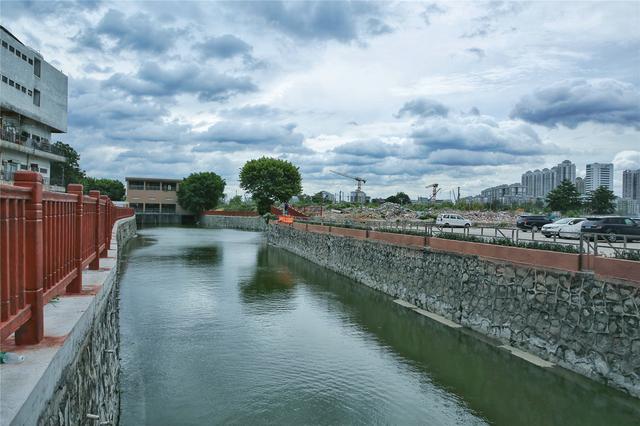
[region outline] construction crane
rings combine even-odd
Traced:
[[[366,183],[366,180],[362,178],[350,176],[336,171],[331,170],[329,171],[333,173],[347,178],[355,180],[357,184],[356,192],[362,192],[362,185]]]
[[[438,183],[434,183],[426,186],[427,189],[432,188],[432,195],[429,199],[429,201],[431,201],[435,202],[436,200],[437,193],[441,190]]]

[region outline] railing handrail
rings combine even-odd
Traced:
[[[542,235],[541,232],[525,231],[516,227],[514,228],[498,226],[476,226],[472,227],[481,234],[471,234],[469,228],[448,226],[414,220],[399,220],[389,221],[383,220],[329,219],[319,217],[303,218],[296,217],[296,221],[304,223],[314,223],[338,227],[343,226],[354,229],[399,233],[409,233],[414,231],[416,235],[429,236],[437,236],[443,234],[463,235],[481,238],[489,241],[494,240],[505,240],[520,243],[552,244],[575,247],[579,254],[584,254],[604,256],[600,249],[605,245],[616,254],[625,253],[640,253],[640,248],[626,246],[633,240],[640,240],[640,235],[616,234],[618,242],[613,243],[608,240],[609,234],[583,233],[576,234],[576,241],[561,241],[558,236],[535,239],[537,235]],[[583,240],[595,237],[594,244],[586,244]],[[454,232],[455,228],[462,232]],[[621,247],[614,244],[623,244]]]
[[[44,305],[54,297],[65,292],[78,293],[82,290],[82,272],[85,266],[95,270],[99,269],[99,259],[106,256],[110,246],[113,226],[117,220],[134,215],[133,209],[116,207],[111,200],[97,191],[91,191],[90,195],[84,195],[82,185],[70,184],[65,193],[43,191],[43,178],[38,172],[17,171],[15,175],[15,185],[0,185],[0,249],[0,343],[15,331],[15,344],[34,344],[42,341],[44,326]]]

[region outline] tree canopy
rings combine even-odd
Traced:
[[[82,181],[85,177],[85,172],[81,170],[79,165],[80,157],[77,151],[69,145],[59,141],[58,141],[53,144],[53,148],[55,152],[66,157],[66,162],[53,162],[51,165],[51,178],[53,183],[59,184],[65,187],[70,183],[82,183]]]
[[[243,189],[252,194],[252,196],[257,205],[258,213],[263,214],[269,212],[271,206],[275,201],[286,202],[293,196],[302,192],[301,179],[298,167],[285,160],[266,157],[262,158],[251,160],[246,163],[241,170],[240,175],[240,185]]]
[[[580,194],[575,185],[568,180],[563,180],[560,185],[548,193],[546,197],[547,207],[553,211],[567,212],[573,210],[578,210],[582,205],[580,198]]]
[[[410,204],[411,201],[409,196],[406,193],[402,192],[398,192],[397,194],[390,196],[385,199],[385,201],[394,203],[399,204]]]
[[[87,193],[91,190],[97,190],[101,192],[101,195],[107,195],[113,201],[123,201],[125,194],[125,186],[121,181],[114,179],[103,179],[99,178],[85,177],[81,181],[84,187],[84,192]]]
[[[179,185],[177,193],[179,204],[184,208],[195,214],[200,214],[205,211],[216,207],[223,196],[226,184],[225,180],[215,173],[211,172],[202,172],[198,173],[193,173],[183,180]]]
[[[614,201],[616,197],[612,191],[603,186],[600,186],[590,194],[589,207],[592,213],[601,214],[609,214],[615,212],[615,206]]]

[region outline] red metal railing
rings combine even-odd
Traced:
[[[42,340],[44,328],[44,305],[57,296],[64,293],[80,293],[82,289],[82,271],[87,265],[91,269],[99,269],[99,257],[106,257],[110,244],[112,228],[116,220],[134,215],[133,209],[116,207],[108,197],[100,195],[99,191],[90,191],[90,195],[84,195],[82,185],[72,184],[68,186],[66,194],[43,191],[42,175],[35,172],[20,171],[15,173],[15,185],[0,185],[0,343],[14,332],[16,344],[36,344]]]

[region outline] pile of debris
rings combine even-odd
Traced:
[[[432,223],[439,214],[457,214],[462,216],[475,224],[482,225],[493,225],[510,226],[515,224],[517,213],[508,211],[466,211],[451,209],[447,209],[443,210],[430,208],[423,211],[415,211],[396,203],[387,202],[376,208],[364,206],[359,206],[351,207],[340,210],[325,210],[323,217],[332,220],[352,220],[361,221],[372,220],[405,221],[424,220]]]

